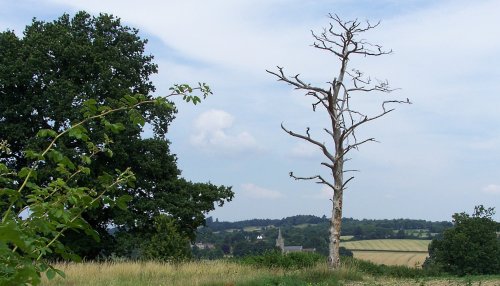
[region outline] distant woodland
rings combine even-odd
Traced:
[[[275,247],[275,242],[280,228],[286,245],[295,245],[307,248],[314,248],[318,253],[327,255],[328,249],[328,231],[329,221],[326,216],[320,217],[309,215],[299,215],[278,219],[257,219],[229,222],[215,220],[211,217],[206,218],[206,226],[198,229],[196,239],[197,244],[193,249],[194,257],[209,259],[219,258],[225,255],[243,256],[253,254],[259,254]],[[437,222],[409,219],[385,219],[381,220],[367,219],[360,220],[351,218],[343,218],[343,240],[381,239],[401,239],[405,238],[418,239],[430,239],[438,237],[447,229],[453,226],[452,222],[443,221]]]

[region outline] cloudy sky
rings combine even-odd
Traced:
[[[464,211],[471,212],[476,204],[494,207],[500,212],[500,30],[500,1],[464,1],[388,0],[370,1],[326,0],[304,1],[298,0],[180,1],[22,0],[18,1],[0,0],[0,30],[14,29],[19,35],[33,17],[43,20],[53,20],[66,12],[72,14],[82,9],[95,14],[103,12],[119,16],[126,25],[139,28],[141,37],[149,39],[147,52],[153,54],[161,72],[153,78],[158,95],[166,94],[173,83],[208,82],[215,94],[196,107],[178,101],[179,113],[170,130],[169,137],[184,177],[190,180],[233,186],[236,196],[232,202],[209,214],[217,218],[230,221],[255,218],[280,218],[297,214],[330,215],[329,190],[312,182],[297,182],[287,177],[290,171],[303,176],[325,174],[319,150],[284,133],[280,128],[281,123],[298,132],[310,127],[313,135],[318,135],[327,122],[324,114],[313,114],[309,99],[264,72],[282,65],[289,76],[300,73],[305,82],[323,85],[338,73],[338,62],[329,54],[312,48],[311,30],[318,31],[329,24],[327,13],[337,13],[342,19],[381,20],[380,26],[363,37],[394,51],[391,56],[352,59],[350,68],[357,68],[374,78],[389,80],[392,86],[401,88],[390,94],[390,98],[403,99],[410,98],[413,104],[398,106],[396,111],[358,131],[360,137],[374,137],[381,142],[363,145],[348,164],[348,168],[360,170],[344,195],[344,216],[358,218],[409,218],[433,220],[451,220],[451,213]],[[381,94],[359,94],[355,102],[360,109],[373,114],[375,105],[388,97]]]

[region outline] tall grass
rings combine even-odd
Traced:
[[[94,263],[90,262],[78,264],[73,263],[55,265],[66,273],[66,279],[59,278],[49,281],[44,281],[43,285],[106,285],[110,286],[127,285],[173,285],[229,285],[254,279],[262,273],[262,271],[250,266],[245,266],[235,263],[229,263],[225,261],[205,261],[201,262],[191,262],[175,264],[156,262],[118,262]]]
[[[188,285],[223,285],[227,286],[238,285],[248,286],[256,285],[343,285],[338,281],[347,280],[357,281],[362,280],[362,275],[354,269],[340,269],[334,272],[330,271],[325,263],[321,262],[306,268],[289,268],[275,267],[267,268],[233,261],[220,260],[216,261],[200,261],[175,264],[155,262],[117,262],[95,263],[90,262],[77,264],[73,263],[59,264],[55,266],[66,273],[65,279],[59,277],[50,281],[44,279],[42,285],[105,285],[109,286],[128,285]]]
[[[311,266],[303,268],[264,267],[240,262],[223,260],[213,261],[198,261],[179,263],[139,262],[69,263],[55,265],[66,273],[67,279],[59,278],[49,281],[45,278],[41,285],[90,285],[94,286],[143,285],[177,285],[188,286],[192,285],[219,286],[231,286],[292,285],[324,286],[351,285],[484,285],[500,285],[500,276],[468,278],[456,278],[448,276],[435,277],[421,269],[402,267],[381,266],[372,263],[349,258],[343,258],[340,269],[333,271],[329,270],[324,260],[318,262]]]

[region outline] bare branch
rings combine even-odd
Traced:
[[[289,78],[284,74],[283,69],[282,67],[277,66],[278,70],[278,73],[267,70],[265,71],[277,77],[279,81],[283,81],[295,87],[295,89],[304,90],[308,90],[318,92],[327,95],[329,92],[321,88],[312,86],[310,84],[306,84],[301,80],[299,78],[299,74],[295,75],[293,78],[293,80]]]
[[[354,179],[354,176],[351,177],[345,181],[342,185],[342,189],[345,189],[347,184],[353,179]]]
[[[322,162],[321,165],[323,165],[331,169],[335,168],[334,167],[334,165],[324,162]]]
[[[290,135],[307,141],[313,144],[318,146],[322,150],[324,154],[330,161],[334,163],[336,161],[334,156],[329,152],[325,145],[311,138],[309,132],[309,127],[306,132],[307,136],[302,135],[297,133],[295,133],[285,128],[282,122],[281,127],[284,131]]]
[[[333,189],[335,189],[333,185],[327,181],[321,176],[319,175],[308,177],[298,177],[293,174],[293,172],[291,172],[289,173],[290,177],[291,177],[296,180],[319,180],[315,183],[322,184],[323,184],[327,185]]]
[[[393,103],[408,104],[412,104],[408,98],[407,97],[406,101],[402,101],[394,100],[385,101],[382,103],[382,107],[385,112],[385,104],[389,103]]]
[[[358,149],[359,146],[365,143],[370,142],[379,142],[372,138],[368,138],[368,139],[348,145],[344,150],[344,151],[343,155],[347,154],[350,150],[354,149]]]

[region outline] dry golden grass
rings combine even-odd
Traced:
[[[377,250],[400,251],[422,251],[427,252],[429,244],[431,240],[425,240],[403,239],[379,239],[375,240],[369,240],[351,241],[341,242],[341,246],[351,250]]]
[[[353,256],[358,259],[370,261],[377,264],[394,265],[404,265],[410,267],[421,267],[427,256],[427,253],[417,252],[401,252],[379,251],[353,251]]]
[[[241,282],[249,281],[263,274],[283,275],[283,271],[277,270],[265,270],[233,263],[222,261],[205,261],[203,262],[193,262],[178,264],[173,264],[153,262],[130,262],[108,263],[72,263],[55,265],[55,267],[64,271],[67,277],[63,279],[59,277],[51,281],[44,280],[43,285],[106,285],[110,286],[127,285],[167,285],[171,286],[180,285],[234,285]]]

